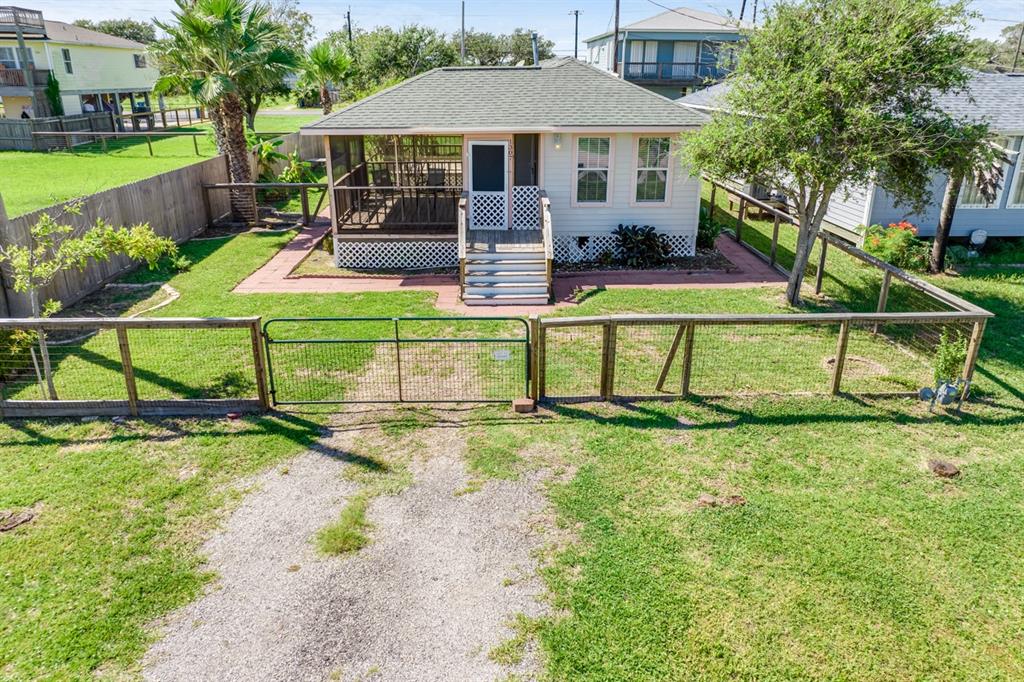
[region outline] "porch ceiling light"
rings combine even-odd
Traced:
[[[553,139],[554,141],[554,145],[556,150],[561,149],[561,133],[554,133]]]

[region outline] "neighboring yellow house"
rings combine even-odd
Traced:
[[[9,6],[0,6],[0,95],[7,118],[20,118],[25,111],[32,118],[53,114],[44,92],[50,72],[58,80],[65,115],[71,115],[91,111],[132,112],[151,108],[150,95],[158,75],[158,70],[148,63],[146,45],[61,22],[45,20],[41,12]]]

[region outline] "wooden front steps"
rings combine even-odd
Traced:
[[[467,253],[465,268],[465,284],[463,300],[466,305],[543,305],[549,303],[551,294],[547,279],[546,265],[543,251],[520,251],[480,252]]]

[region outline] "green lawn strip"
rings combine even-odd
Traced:
[[[12,217],[76,198],[113,188],[185,166],[216,155],[212,134],[197,138],[200,155],[196,156],[192,137],[152,137],[153,156],[151,158],[145,138],[136,137],[108,140],[106,153],[99,143],[78,146],[71,152],[28,152],[0,151],[0,164],[4,169],[3,198],[8,215]],[[319,116],[256,116],[256,131],[293,132],[302,125],[316,120]],[[209,132],[209,123],[174,130],[197,132]]]

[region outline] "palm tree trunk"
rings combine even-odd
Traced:
[[[322,108],[322,113],[326,115],[332,112],[332,101],[329,90],[326,84],[322,84],[320,88],[320,100]]]
[[[938,223],[929,262],[929,272],[936,274],[943,272],[945,267],[945,260],[949,236],[963,180],[963,174],[953,172],[949,176],[945,190]]]
[[[211,121],[218,153],[223,154],[227,154],[227,146],[225,140],[223,116],[222,116],[219,105],[207,105],[208,113]]]
[[[230,178],[231,183],[252,183],[252,167],[250,155],[245,135],[245,113],[241,101],[235,93],[228,93],[220,103]],[[231,206],[233,218],[237,220],[256,220],[258,216],[253,200],[252,192],[246,189],[231,190]]]

